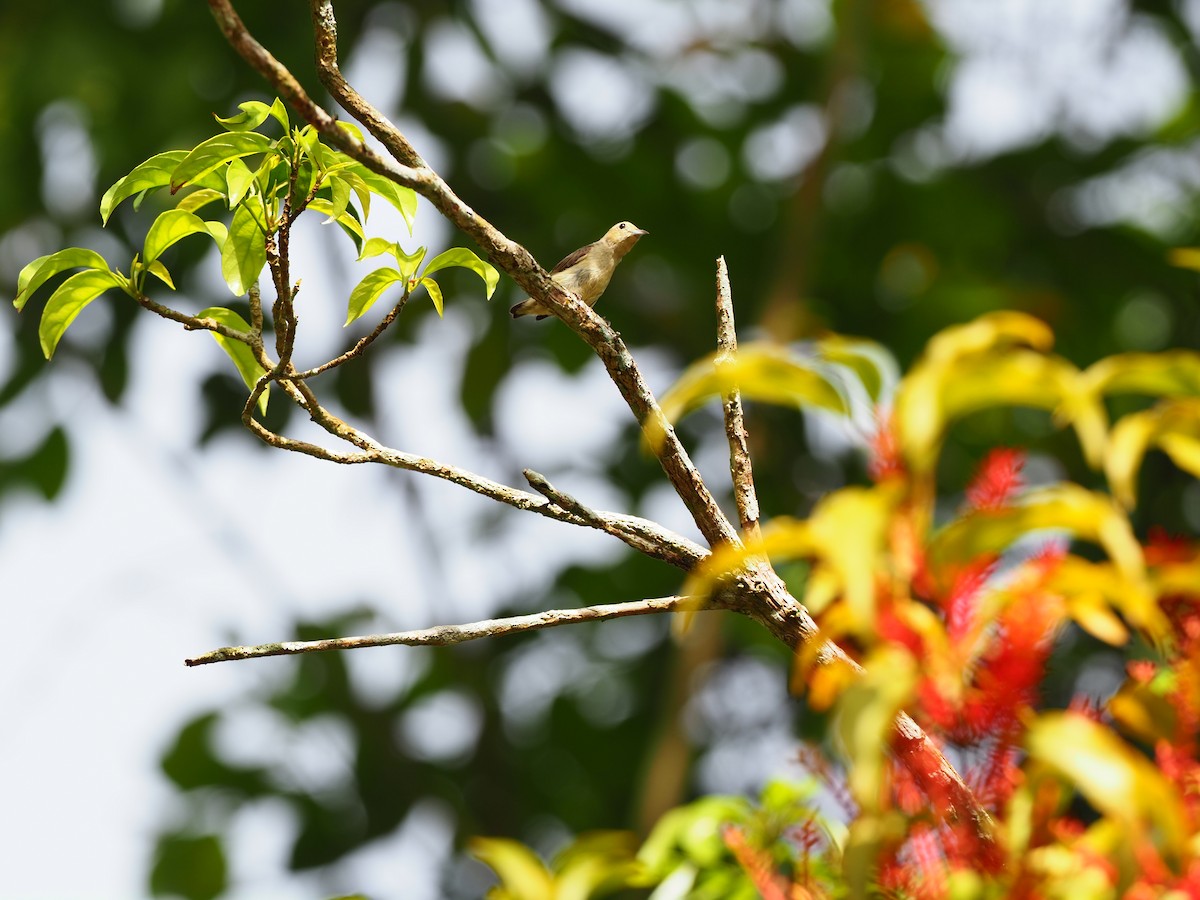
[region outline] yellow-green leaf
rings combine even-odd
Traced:
[[[46,256],[38,257],[22,268],[18,276],[17,285],[18,291],[12,305],[19,311],[23,309],[28,300],[35,291],[49,279],[68,269],[82,267],[93,270],[108,271],[108,264],[101,255],[94,251],[83,248],[68,248]]]
[[[439,285],[431,278],[423,276],[419,283],[425,287],[440,318],[443,314],[443,299],[442,292]]]
[[[170,185],[171,174],[188,154],[187,150],[170,150],[156,155],[137,166],[127,175],[115,182],[103,195],[100,206],[103,224],[106,224],[113,211],[124,199],[147,190]]]
[[[466,248],[452,248],[441,253],[428,264],[421,275],[428,276],[435,272],[448,267],[455,266],[465,268],[476,273],[485,283],[487,300],[490,299],[499,281],[499,273],[494,266],[482,260],[473,252]]]
[[[374,193],[382,197],[401,213],[411,234],[417,207],[417,194],[411,189],[400,185],[360,164],[355,164],[344,171],[356,176]]]
[[[205,206],[218,200],[224,202],[228,206],[227,197],[223,192],[209,188],[198,188],[180,199],[175,208],[182,211],[195,213]]]
[[[308,208],[327,216],[327,221],[331,220],[335,221],[346,230],[356,239],[356,243],[361,245],[363,236],[362,225],[352,213],[352,208],[346,207],[340,213],[336,212],[332,203],[326,199],[318,197],[311,201]]]
[[[269,106],[261,101],[249,101],[241,103],[238,107],[241,112],[227,118],[213,117],[230,131],[251,131],[257,128],[265,121],[268,116],[274,116],[287,132],[289,125],[287,114],[280,98],[276,98],[273,104]]]
[[[1181,247],[1177,248],[1172,248],[1168,253],[1168,262],[1173,266],[1200,271],[1200,248],[1188,247]]]
[[[249,346],[241,341],[234,340],[216,332],[210,331],[214,339],[232,360],[248,389],[252,390],[265,371],[258,362]],[[198,314],[198,318],[210,318],[230,328],[243,332],[250,332],[250,326],[239,314],[229,309],[218,307],[211,307],[203,310]],[[257,404],[261,414],[266,415],[270,390],[264,389],[258,399]]]
[[[945,363],[920,362],[902,381],[896,395],[895,420],[901,447],[914,472],[931,472],[936,465],[941,444],[950,423],[970,413],[1000,405],[1031,406],[1055,411],[1057,415],[1073,424],[1088,460],[1098,463],[1103,451],[1107,418],[1099,399],[1081,390],[1078,369],[1064,359],[1024,348],[949,358]]]
[[[347,316],[344,326],[349,324],[363,315],[378,299],[385,290],[396,283],[404,281],[403,276],[397,270],[389,268],[380,268],[368,274],[354,288],[349,299]]]
[[[1053,330],[1043,321],[1027,314],[1014,311],[997,311],[983,315],[968,323],[947,328],[938,333],[928,342],[922,363],[946,364],[958,359],[994,350],[1021,346],[1047,352],[1054,344]]]
[[[389,252],[396,260],[398,269],[405,280],[411,278],[415,273],[426,253],[426,248],[422,246],[410,254],[405,252],[397,243],[378,237],[373,237],[365,242],[358,257],[359,261]]]
[[[175,290],[175,286],[169,272],[159,259],[146,264],[146,270],[152,274],[169,287],[170,289]]]
[[[756,343],[741,346],[732,360],[719,358],[720,354],[714,353],[690,365],[661,398],[660,406],[667,421],[673,424],[689,411],[713,397],[721,397],[738,389],[744,398],[776,404],[819,408],[843,415],[849,414],[849,406],[836,384],[823,373],[804,361],[793,357],[783,348],[771,344]],[[664,437],[661,424],[651,419],[644,426],[647,441],[654,447]]]
[[[557,900],[553,879],[543,863],[531,850],[519,842],[507,839],[476,837],[469,842],[469,852],[495,871],[500,880],[501,897],[513,900]]]
[[[836,335],[830,335],[819,340],[816,345],[821,358],[829,362],[844,366],[853,371],[873,402],[877,403],[888,389],[894,389],[898,376],[894,359],[885,347],[873,341]]]
[[[227,236],[221,248],[222,275],[232,292],[238,296],[245,295],[266,264],[265,235],[259,221],[263,212],[260,198],[249,197],[235,209]],[[257,203],[259,209],[252,211],[251,204]]]
[[[983,555],[1003,552],[1017,540],[1036,530],[1059,529],[1102,546],[1116,566],[1122,577],[1135,584],[1144,582],[1144,563],[1141,551],[1128,520],[1112,498],[1068,482],[1031,491],[1013,505],[999,510],[977,510],[960,517],[940,530],[930,542],[929,555],[934,562],[965,562]]]
[[[1178,466],[1196,477],[1200,477],[1200,399],[1189,398],[1162,402],[1150,409],[1125,416],[1117,422],[1111,433],[1104,460],[1106,476],[1116,498],[1129,509],[1136,504],[1137,473],[1147,452],[1157,447],[1167,453]]]
[[[1049,767],[1066,781],[1075,785],[1093,807],[1126,827],[1133,835],[1142,836],[1146,824],[1153,824],[1172,856],[1180,851],[1185,832],[1183,813],[1176,791],[1149,759],[1132,749],[1111,730],[1077,713],[1054,712],[1041,715],[1027,732],[1025,743],[1031,758]]]
[[[222,246],[227,236],[227,231],[224,225],[218,222],[208,222],[189,212],[177,209],[173,209],[160,214],[152,224],[145,238],[143,256],[144,261],[148,264],[154,262],[169,247],[183,238],[196,233],[209,235],[216,243],[218,247]]]
[[[107,270],[88,269],[73,275],[65,280],[51,296],[43,312],[39,327],[39,338],[44,355],[47,359],[51,358],[62,335],[86,305],[109,289],[123,286],[120,277]]]
[[[1132,353],[1115,355],[1102,359],[1083,372],[1083,389],[1101,394],[1130,393],[1169,397],[1200,396],[1200,353],[1189,350],[1173,350],[1156,353]]]
[[[272,147],[272,140],[256,132],[247,131],[220,134],[201,143],[183,157],[170,175],[170,184],[173,191],[193,182],[235,158],[266,152]]]
[[[255,173],[239,158],[233,158],[225,170],[225,176],[228,189],[228,202],[230,207],[237,206],[255,182]]]

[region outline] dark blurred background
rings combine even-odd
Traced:
[[[37,311],[0,317],[0,556],[13,629],[31,636],[5,664],[0,701],[18,728],[0,743],[12,789],[52,798],[32,829],[20,802],[0,815],[0,841],[16,849],[21,894],[290,896],[362,890],[378,897],[479,896],[488,876],[460,853],[469,834],[514,836],[550,853],[580,829],[646,827],[660,812],[701,792],[754,790],[770,774],[788,773],[802,718],[786,696],[787,654],[744,621],[715,621],[678,646],[660,621],[626,621],[435,651],[396,649],[232,665],[218,675],[178,671],[180,658],[220,643],[328,636],[674,593],[679,575],[611,544],[403,473],[341,472],[267,451],[239,428],[243,386],[213,345],[110,297],[88,307],[48,367],[37,348]],[[1169,248],[1197,243],[1199,2],[972,0],[495,0],[369,3],[337,3],[344,69],[476,210],[548,265],[625,218],[651,232],[625,261],[599,308],[625,336],[660,392],[683,366],[714,347],[714,258],[728,258],[742,339],[802,340],[832,330],[882,342],[905,368],[936,330],[996,308],[1023,309],[1053,325],[1061,352],[1081,367],[1114,352],[1200,345],[1195,273],[1167,265]],[[28,260],[68,245],[92,246],[124,268],[151,219],[126,205],[102,233],[96,208],[103,190],[145,157],[202,140],[242,100],[271,95],[223,43],[203,4],[178,0],[46,0],[0,4],[0,271],[9,289]],[[588,503],[689,526],[588,350],[561,325],[508,319],[519,291],[506,279],[489,305],[469,276],[447,278],[447,317],[414,303],[377,353],[327,375],[322,396],[384,441],[520,484],[520,467],[538,468]],[[865,478],[864,458],[825,424],[797,411],[752,408],[750,424],[764,513],[802,515],[824,491]],[[1030,478],[1102,483],[1045,413],[1020,410],[979,413],[954,428],[938,477],[951,500],[982,453],[996,442],[1030,447]],[[343,347],[340,308],[358,277],[351,246],[313,224],[304,241],[301,313],[314,357]],[[240,4],[253,33],[318,97],[306,4]],[[1135,525],[1200,530],[1200,493],[1157,454],[1147,463]],[[207,246],[185,241],[170,260],[184,309],[228,302]],[[725,498],[724,439],[710,410],[682,427],[700,465]],[[1058,683],[1100,692],[1116,676],[1082,639],[1063,652]],[[416,236],[434,249],[463,243],[423,204]],[[271,413],[278,428],[303,428],[278,401]],[[89,867],[55,867],[82,852]]]

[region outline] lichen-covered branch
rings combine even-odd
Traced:
[[[527,615],[487,620],[461,625],[446,625],[412,631],[311,641],[295,641],[222,648],[185,660],[188,667],[219,662],[333,650],[343,650],[400,645],[415,646],[447,646],[473,640],[526,632],[575,623],[599,621],[622,617],[672,612],[682,607],[689,598],[674,596],[621,603],[598,605],[573,609],[553,610]]]

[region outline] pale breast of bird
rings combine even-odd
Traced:
[[[565,288],[573,292],[590,305],[594,302],[605,289],[610,279],[611,273],[602,271],[599,267],[587,266],[578,266],[568,273],[561,273],[567,277],[558,282]]]

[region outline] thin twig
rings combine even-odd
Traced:
[[[548,499],[556,506],[576,516],[584,523],[616,537],[647,555],[656,556],[665,551],[671,554],[666,560],[687,572],[709,555],[706,550],[693,542],[649,520],[627,515],[595,510],[556,488],[543,475],[527,468],[523,473],[530,486]]]
[[[160,304],[146,296],[140,295],[134,298],[140,306],[162,317],[183,325],[186,330],[204,330],[211,331],[238,342],[253,346],[253,340],[252,335],[230,327],[212,318],[193,316]]]
[[[761,537],[759,522],[760,514],[746,432],[740,390],[734,388],[723,397],[723,408],[725,427],[730,450],[730,464],[735,500],[743,535],[749,541],[758,541]],[[736,358],[737,341],[728,271],[725,259],[722,255],[717,261],[717,332],[718,354],[715,365],[732,364]]]
[[[672,612],[683,606],[689,598],[672,596],[620,603],[599,605],[573,609],[553,610],[527,615],[487,620],[461,625],[446,625],[414,631],[310,641],[290,641],[251,646],[225,647],[184,661],[188,667],[219,662],[333,650],[343,650],[400,645],[415,646],[447,646],[477,639],[538,630],[570,624],[631,616]]]
[[[314,377],[343,364],[361,355],[394,321],[402,311],[410,296],[410,292],[406,290],[389,312],[380,322],[373,331],[363,337],[349,350],[337,357],[316,367],[290,375],[282,376],[289,380],[303,380]]]

